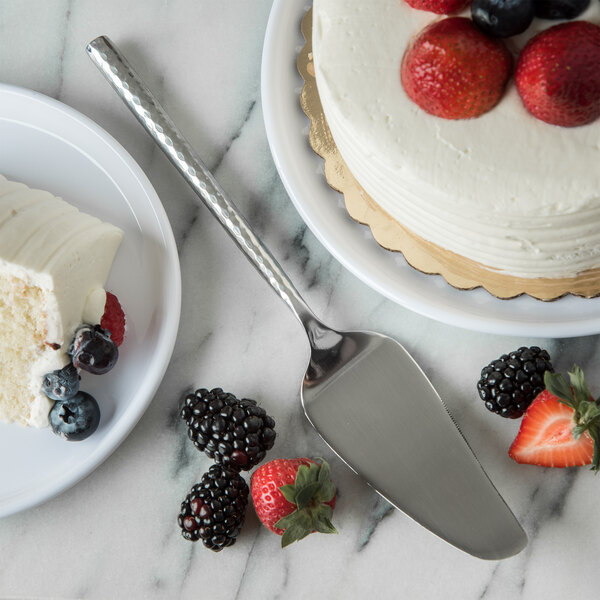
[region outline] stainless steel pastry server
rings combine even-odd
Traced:
[[[475,556],[486,559],[502,559],[518,553],[527,543],[526,535],[465,441],[429,380],[405,349],[396,341],[382,334],[363,331],[336,331],[322,323],[312,312],[274,258],[258,238],[191,147],[121,53],[107,37],[101,36],[86,46],[87,53],[124,102],[256,268],[305,327],[311,349],[309,364],[301,387],[301,401],[308,419],[322,437],[344,462],[393,505],[446,541]]]

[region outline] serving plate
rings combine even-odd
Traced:
[[[102,376],[82,375],[81,388],[97,397],[102,413],[99,429],[84,442],[67,442],[52,434],[50,428],[34,429],[0,423],[0,517],[29,508],[58,494],[88,475],[111,454],[132,430],[150,403],[162,379],[174,347],[180,315],[181,285],[178,254],[167,216],[150,182],[130,155],[105,131],[88,118],[62,103],[30,90],[0,84],[0,172],[8,178],[50,191],[86,212],[119,226],[125,233],[106,287],[118,296],[126,312],[127,328],[118,363],[111,372]]]
[[[479,331],[498,334],[540,337],[568,337],[600,333],[600,298],[588,299],[568,295],[551,302],[541,302],[525,295],[505,301],[494,297],[483,289],[458,290],[450,286],[439,276],[422,274],[408,265],[401,254],[384,250],[375,242],[368,228],[353,221],[346,212],[342,196],[328,186],[323,173],[323,160],[313,152],[308,142],[309,121],[302,111],[299,99],[303,82],[296,67],[297,56],[304,44],[300,24],[310,4],[303,0],[275,0],[268,23],[263,52],[261,89],[265,124],[269,142],[279,174],[297,210],[321,243],[351,272],[372,288],[401,305],[423,315],[453,325]]]

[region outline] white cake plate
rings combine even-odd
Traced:
[[[300,30],[301,20],[311,4],[305,0],[274,0],[265,38],[262,66],[262,103],[268,139],[278,171],[294,205],[313,233],[338,261],[365,283],[385,296],[403,306],[428,317],[463,328],[497,334],[540,337],[572,337],[600,333],[600,298],[590,299],[568,296],[552,302],[543,302],[524,296],[509,300],[500,300],[481,289],[463,291],[452,288],[439,276],[424,275],[411,268],[399,254],[384,250],[373,239],[368,228],[353,221],[345,211],[342,197],[328,186],[323,173],[323,160],[312,151],[308,141],[309,121],[300,108],[299,97],[303,82],[296,67],[297,56],[304,43]]]
[[[91,120],[58,101],[28,90],[0,84],[0,173],[11,179],[50,191],[87,212],[124,229],[124,237],[106,287],[117,295],[125,309],[127,321],[126,335],[117,364],[111,372],[102,376],[83,374],[81,388],[96,397],[101,409],[101,422],[98,430],[84,442],[67,442],[54,435],[49,428],[34,429],[0,423],[0,517],[29,508],[54,496],[77,482],[90,473],[110,455],[132,430],[152,400],[170,360],[178,328],[181,299],[181,282],[177,250],[167,216],[150,182],[129,154],[110,136]]]

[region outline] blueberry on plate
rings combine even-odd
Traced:
[[[52,400],[63,401],[76,395],[79,390],[79,385],[80,377],[76,368],[70,363],[59,370],[52,371],[44,376],[42,384],[42,389],[45,395]]]
[[[580,15],[590,5],[590,0],[535,0],[535,15],[540,18],[549,20],[566,19],[573,19]]]
[[[504,38],[519,34],[526,30],[532,22],[535,13],[534,0],[473,0],[471,7],[472,20],[485,35]]]
[[[111,370],[116,363],[118,358],[118,349],[115,343],[111,340],[109,332],[98,325],[83,325],[77,330],[69,351],[72,357],[73,366],[94,374],[103,374]]]
[[[49,414],[49,421],[53,432],[57,435],[68,441],[80,441],[85,439],[95,432],[98,427],[100,419],[100,409],[94,397],[84,391],[80,391],[74,396],[64,401],[56,401]]]

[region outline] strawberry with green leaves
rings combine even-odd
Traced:
[[[307,536],[315,531],[323,533],[338,533],[331,522],[336,496],[336,488],[330,477],[330,468],[327,462],[320,458],[317,462],[308,458],[296,458],[294,459],[276,459],[262,465],[253,474],[251,480],[251,493],[256,513],[263,524],[272,531],[282,536],[281,545],[284,547]]]
[[[584,378],[583,371],[575,365],[569,373],[570,386],[562,375],[546,372],[544,378],[546,389],[535,398],[524,415],[520,429],[509,451],[509,456],[519,463],[537,465],[547,467],[567,467],[591,464],[594,471],[600,470],[600,401],[593,399]]]

